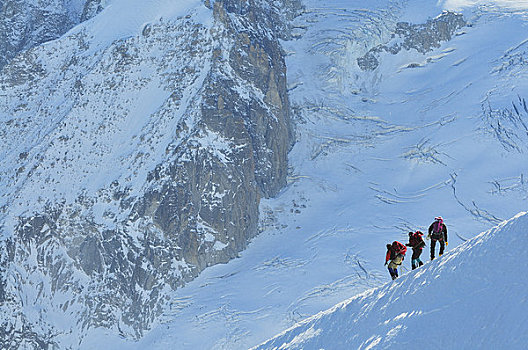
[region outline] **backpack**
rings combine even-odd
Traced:
[[[432,238],[439,240],[443,238],[443,220],[437,220],[433,223],[433,227]]]
[[[423,233],[420,231],[416,231],[411,237],[410,242],[413,248],[418,249],[425,247],[425,242],[423,239]]]
[[[396,255],[400,254],[403,256],[405,255],[407,248],[406,246],[401,243],[397,241],[394,241],[392,244],[392,248]]]

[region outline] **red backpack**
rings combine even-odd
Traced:
[[[392,244],[392,248],[396,254],[398,254],[405,255],[407,248],[406,246],[401,243],[397,241],[394,241]]]

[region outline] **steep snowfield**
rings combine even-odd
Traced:
[[[9,205],[16,215],[39,210],[48,201],[63,198],[72,203],[80,192],[92,195],[115,180],[125,181],[130,189],[139,190],[145,180],[147,172],[166,158],[165,151],[169,143],[176,141],[175,126],[190,105],[210,68],[208,62],[211,39],[206,30],[212,25],[212,14],[199,0],[190,0],[175,2],[159,0],[146,2],[115,0],[97,16],[81,24],[56,41],[46,44],[36,53],[30,51],[27,56],[40,55],[30,59],[23,57],[2,76],[1,85],[10,87],[0,101],[0,118],[5,124],[0,143],[0,172],[4,185],[0,193],[0,205]],[[192,58],[188,53],[190,45],[185,39],[192,25],[201,25],[202,47]],[[147,36],[148,26],[161,26],[161,22],[171,20],[175,23],[161,41]],[[171,72],[186,69],[195,71],[194,76],[171,77]],[[182,96],[181,103],[168,107],[170,98],[176,91]],[[113,57],[119,51],[124,61],[114,64]],[[123,173],[136,172],[134,177],[119,178]],[[168,117],[162,112],[169,107],[175,112]],[[182,17],[193,14],[192,20],[186,22]],[[43,100],[41,90],[46,90],[47,96]],[[41,80],[37,84],[34,80],[37,74]],[[16,118],[7,112],[15,110]]]
[[[194,19],[198,22],[207,18],[209,14],[203,11],[203,4],[197,0],[185,0],[179,1],[161,0],[145,1],[113,0],[107,8],[100,14],[92,19],[92,22],[85,25],[88,30],[88,34],[91,38],[92,42],[97,43],[97,48],[108,46],[117,40],[134,36],[140,34],[142,30],[147,24],[156,22],[162,20],[173,19],[181,16],[188,15],[191,9],[198,9],[202,8],[201,15],[194,15]]]
[[[85,344],[87,349],[95,348],[102,341],[120,349],[247,349],[306,318],[356,294],[384,283],[389,277],[383,265],[386,243],[397,239],[404,241],[409,230],[426,230],[434,216],[443,215],[449,228],[449,251],[477,233],[487,230],[526,208],[528,193],[526,156],[528,112],[523,108],[528,94],[528,72],[524,63],[528,59],[527,22],[523,10],[490,6],[473,8],[474,2],[439,2],[437,6],[428,1],[332,1],[306,0],[307,11],[296,20],[295,40],[285,42],[291,98],[297,119],[297,143],[290,155],[291,168],[290,185],[278,198],[261,202],[262,232],[239,258],[225,265],[211,267],[190,284],[174,293],[171,306],[158,326],[138,343],[128,343],[103,331],[94,331]],[[503,298],[504,307],[517,308],[523,286],[521,266],[512,266],[512,259],[521,259],[521,250],[508,255],[510,251],[483,244],[490,254],[481,256],[478,249],[468,248],[486,238],[480,238],[382,290],[387,296],[370,292],[355,299],[366,301],[347,303],[352,309],[371,306],[379,295],[385,303],[400,297],[400,291],[423,292],[421,300],[390,304],[390,310],[373,313],[364,325],[360,319],[353,326],[373,331],[369,345],[387,342],[386,333],[407,345],[417,338],[431,340],[429,349],[462,333],[482,332],[480,324],[499,333],[498,321],[523,314],[501,314],[497,308],[482,317],[497,315],[495,319],[469,320],[454,333],[441,331],[446,314],[438,310],[431,320],[426,312],[467,304],[469,308],[493,307],[479,304],[474,283],[500,281],[510,287],[517,299]],[[422,23],[459,4],[470,25],[458,31],[451,41],[423,55],[413,50],[380,54],[380,65],[375,71],[362,71],[355,61],[373,47],[391,40],[391,33],[399,21]],[[434,280],[444,292],[453,290],[459,298],[429,298],[420,282]],[[414,330],[424,324],[421,319],[440,323],[437,332]],[[351,322],[334,330],[344,342],[351,329]],[[309,340],[311,331],[299,329],[297,341]],[[523,326],[511,323],[513,328],[496,337],[503,339]],[[475,348],[485,339],[467,339],[466,347]],[[495,295],[493,290],[486,290],[481,300]],[[283,338],[275,344],[291,343],[293,339]],[[462,266],[448,263],[457,256]],[[494,260],[501,254],[511,260]],[[497,238],[506,248],[508,239]],[[454,272],[458,270],[468,272],[468,277]],[[399,334],[415,335],[404,340]],[[421,256],[428,261],[428,251]]]
[[[253,349],[391,349],[395,348],[418,349],[524,349],[528,343],[528,301],[527,297],[528,279],[522,259],[525,254],[525,243],[528,238],[528,213],[520,213],[515,217],[473,238],[445,255],[391,283],[363,293],[311,318],[304,321],[270,341]]]

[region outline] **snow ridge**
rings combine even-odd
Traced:
[[[526,297],[528,278],[519,259],[524,253],[525,242],[528,237],[528,213],[522,212],[514,217],[475,237],[443,256],[410,273],[405,274],[393,283],[388,283],[381,287],[367,291],[314,316],[302,322],[271,340],[252,349],[389,349],[395,346],[408,348],[495,349],[501,348],[520,349],[528,343],[528,301]],[[497,271],[497,266],[504,266],[505,270]]]

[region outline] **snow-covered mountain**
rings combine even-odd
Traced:
[[[390,277],[382,265],[387,241],[406,240],[408,230],[426,229],[435,215],[443,215],[449,229],[449,249],[526,209],[528,186],[526,182],[528,139],[527,5],[519,1],[446,1],[404,0],[336,1],[302,0],[302,7],[295,1],[110,1],[91,1],[90,14],[58,39],[19,52],[0,72],[2,246],[0,296],[3,347],[18,348],[215,349],[248,349],[317,313],[370,288],[382,285]],[[472,250],[458,249],[459,262]],[[509,282],[526,285],[521,278]]]
[[[494,228],[471,239],[447,254],[394,282],[358,295],[302,322],[284,333],[253,349],[391,349],[397,347],[404,347],[410,349],[524,349],[528,343],[528,301],[526,297],[528,277],[519,261],[519,257],[524,255],[525,242],[528,238],[528,213],[521,213],[512,219],[504,222]]]
[[[2,235],[0,347],[7,348],[30,346],[74,346],[82,341],[82,333],[91,328],[104,327],[124,336],[137,339],[162,312],[171,292],[196,276],[205,267],[234,258],[257,233],[259,199],[275,195],[286,183],[287,153],[292,145],[290,115],[284,58],[278,38],[287,38],[287,8],[286,3],[234,1],[217,2],[153,0],[127,1],[115,0],[107,3],[98,15],[79,24],[57,39],[30,46],[11,59],[8,54],[0,75],[1,192],[0,197]],[[44,2],[25,2],[43,11]],[[17,15],[2,7],[14,22]]]

